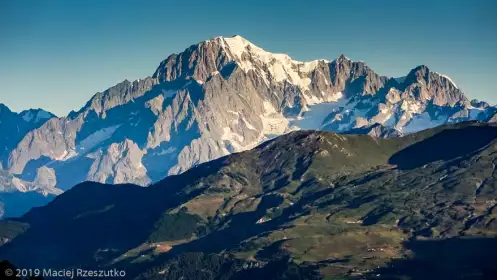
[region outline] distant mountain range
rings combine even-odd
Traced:
[[[51,113],[45,111],[41,109],[32,109],[23,111],[19,113],[12,112],[8,107],[0,103],[0,131],[2,132],[0,136],[0,158],[4,163],[8,159],[8,155],[12,150],[16,148],[19,143],[25,137],[27,133],[41,126],[49,119],[55,116]]]
[[[6,259],[19,267],[49,267],[53,269],[125,270],[127,279],[392,279],[494,279],[497,254],[497,186],[495,164],[497,160],[497,125],[477,122],[446,125],[401,137],[384,139],[366,135],[348,135],[316,131],[296,131],[266,142],[252,150],[234,154],[196,166],[179,175],[170,176],[146,188],[131,184],[115,185],[87,182],[78,185],[59,196],[48,205],[33,209],[21,218],[0,221],[0,259]]]
[[[405,77],[393,78],[378,75],[363,62],[354,62],[343,55],[332,61],[319,60],[308,62],[293,61],[288,55],[267,52],[239,36],[219,37],[191,46],[181,53],[171,55],[160,63],[153,76],[132,82],[126,81],[95,95],[78,111],[60,118],[41,110],[31,110],[16,114],[3,105],[0,108],[0,129],[4,132],[0,138],[0,159],[4,170],[0,175],[1,189],[13,193],[35,192],[50,198],[84,181],[118,184],[129,183],[145,186],[158,181],[169,175],[179,174],[199,164],[233,153],[251,149],[269,139],[297,130],[321,130],[345,133],[364,134],[380,137],[396,137],[445,124],[471,120],[487,121],[494,120],[497,108],[484,102],[470,101],[450,78],[422,66],[415,67]],[[6,217],[23,211],[4,209]],[[4,206],[9,204],[7,196],[1,195]],[[24,209],[29,209],[29,202],[18,205]]]

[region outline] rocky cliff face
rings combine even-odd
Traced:
[[[35,206],[42,206],[49,202],[57,195],[58,195],[64,192],[56,187],[56,182],[55,171],[47,167],[43,166],[38,169],[33,181],[28,181],[18,178],[6,171],[0,169],[0,218],[16,217],[25,213]]]
[[[10,151],[15,148],[28,132],[39,127],[49,119],[55,117],[53,114],[40,109],[34,109],[22,111],[21,113],[12,112],[8,107],[0,103],[0,132],[1,130],[0,139],[0,165],[5,163],[7,157]]]
[[[66,189],[84,180],[112,183],[135,183],[144,186],[168,175],[181,173],[198,164],[232,153],[250,149],[270,138],[295,130],[308,129],[363,133],[381,137],[397,136],[448,123],[469,120],[486,120],[497,111],[495,107],[476,101],[470,102],[450,78],[432,71],[425,66],[416,67],[404,78],[389,78],[378,75],[363,62],[355,62],[342,55],[331,62],[323,60],[301,62],[293,60],[287,55],[269,53],[239,36],[229,38],[219,37],[191,46],[181,53],[172,55],[160,63],[152,77],[132,82],[125,81],[95,96],[80,110],[62,118],[52,118],[39,127],[31,130],[8,151],[4,168],[21,177],[33,176],[42,165],[53,169],[57,187]]]

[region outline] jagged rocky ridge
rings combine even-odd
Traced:
[[[50,201],[53,196],[63,192],[55,187],[55,173],[53,169],[43,167],[37,170],[29,181],[18,178],[3,169],[2,162],[6,162],[10,153],[22,140],[29,132],[42,126],[48,120],[55,117],[53,114],[41,109],[32,109],[23,111],[19,113],[11,111],[8,107],[0,103],[0,217],[5,217],[21,215],[34,206],[40,206]]]
[[[497,109],[483,102],[469,101],[448,77],[431,71],[425,66],[415,67],[406,77],[393,79],[378,75],[363,62],[354,62],[343,55],[332,61],[318,60],[310,62],[298,62],[283,54],[273,54],[265,51],[239,36],[229,38],[219,37],[193,45],[180,54],[173,54],[163,61],[152,76],[132,82],[125,81],[95,96],[80,110],[61,118],[52,118],[40,127],[28,132],[3,161],[5,169],[19,177],[32,180],[38,168],[44,166],[55,170],[57,187],[65,190],[77,183],[87,180],[110,183],[132,183],[145,186],[168,175],[181,173],[198,164],[232,153],[249,149],[272,137],[300,129],[316,129],[343,132],[367,133],[383,137],[402,135],[443,124],[468,120],[487,120]]]
[[[252,269],[266,269],[285,256],[304,267],[311,264],[319,275],[333,277],[352,277],[344,279],[377,279],[380,273],[386,279],[402,279],[417,273],[417,279],[453,279],[457,278],[484,279],[495,274],[497,223],[497,192],[495,174],[497,127],[493,124],[473,122],[447,125],[402,137],[383,139],[365,135],[345,135],[326,132],[296,131],[267,142],[252,150],[235,154],[197,166],[180,175],[170,176],[148,188],[128,184],[116,186],[85,182],[64,193],[46,206],[34,209],[21,218],[0,222],[0,237],[8,243],[0,248],[0,257],[22,267],[125,269],[129,279],[179,279],[201,275],[204,269],[224,279],[254,279],[240,277]],[[218,267],[189,258],[193,252],[218,255],[231,261],[245,263],[231,270],[218,272]],[[185,263],[192,263],[194,271],[179,270],[174,266],[184,258]],[[424,253],[418,251],[425,245]]]
[[[41,109],[32,109],[23,111],[19,113],[13,112],[4,104],[0,103],[0,161],[4,161],[8,156],[9,152],[16,148],[16,147],[28,132],[40,127],[49,119],[55,116],[51,113],[45,111]]]

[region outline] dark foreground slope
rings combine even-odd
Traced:
[[[55,268],[121,268],[126,270],[128,279],[262,279],[316,279],[341,276],[350,278],[397,279],[454,279],[463,275],[467,279],[482,279],[495,273],[494,263],[497,258],[497,186],[494,175],[497,152],[497,126],[478,123],[465,123],[428,130],[401,138],[385,139],[362,136],[307,131],[295,132],[265,143],[253,150],[228,156],[196,167],[178,176],[171,176],[148,188],[131,185],[104,185],[96,183],[83,183],[59,196],[47,206],[34,209],[20,219],[1,222],[0,231],[5,243],[0,249],[0,257],[20,267]]]

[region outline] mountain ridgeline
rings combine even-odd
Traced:
[[[4,245],[0,247],[0,257],[20,267],[125,269],[129,279],[250,279],[257,277],[271,279],[378,279],[379,275],[388,279],[488,279],[496,273],[494,262],[497,256],[497,188],[495,165],[497,152],[497,126],[479,121],[445,125],[400,137],[380,138],[367,135],[350,135],[319,131],[295,131],[265,142],[251,150],[226,156],[194,167],[179,175],[172,175],[146,188],[130,184],[112,185],[93,182],[82,183],[60,195],[46,206],[34,208],[23,217],[1,221],[0,232]]]
[[[146,186],[170,175],[179,174],[194,166],[232,153],[250,149],[267,140],[297,130],[320,130],[387,137],[397,137],[440,125],[471,120],[487,121],[493,119],[497,109],[484,102],[470,101],[450,78],[422,66],[415,67],[405,77],[391,78],[378,75],[362,61],[353,61],[342,55],[333,61],[320,60],[301,62],[293,60],[287,55],[270,53],[239,36],[217,37],[191,46],[181,53],[171,55],[161,62],[152,76],[131,82],[127,80],[93,96],[80,110],[60,118],[34,111],[20,114],[24,119],[37,120],[31,125],[26,125],[4,106],[0,108],[0,123],[9,133],[0,138],[1,160],[4,171],[9,173],[5,180],[13,191],[55,195],[81,182],[88,181],[117,184],[131,183]],[[6,207],[6,216],[13,216]]]
[[[241,37],[227,38],[220,37],[191,47],[180,54],[171,56],[161,63],[152,78],[130,82],[126,81],[94,97],[79,112],[70,114],[68,118],[54,119],[37,130],[29,133],[10,153],[6,169],[15,174],[22,174],[49,161],[56,170],[75,164],[82,167],[80,178],[99,182],[148,184],[167,175],[180,173],[197,164],[234,152],[251,148],[269,137],[298,129],[321,129],[341,132],[378,123],[407,133],[449,122],[474,119],[485,120],[493,113],[494,107],[474,107],[450,80],[422,66],[413,69],[402,81],[379,76],[362,62],[353,62],[343,56],[332,62],[318,61],[303,63],[291,60],[288,56],[271,54],[253,45]],[[78,182],[72,179],[60,178],[59,186],[65,190]],[[121,166],[118,162],[131,160],[135,165]],[[154,162],[163,162],[159,169]],[[123,157],[124,151],[129,151],[128,157]]]

